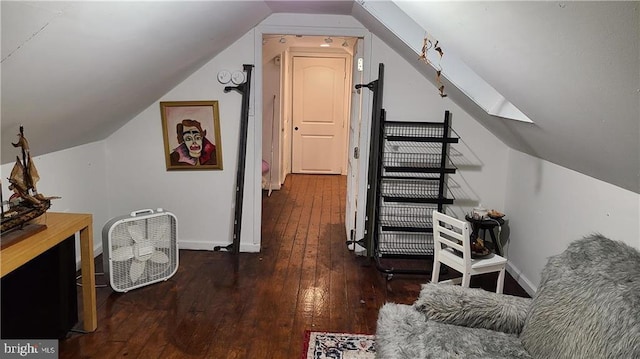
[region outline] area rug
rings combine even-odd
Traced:
[[[375,335],[341,333],[321,332],[305,331],[305,342],[302,359],[375,359]]]

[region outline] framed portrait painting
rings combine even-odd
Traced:
[[[164,150],[167,170],[222,170],[222,154],[219,118],[218,101],[180,101],[176,102],[160,102],[160,106],[164,141]]]

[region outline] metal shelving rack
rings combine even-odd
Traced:
[[[444,211],[444,206],[453,203],[453,196],[447,188],[447,176],[456,172],[456,168],[449,159],[449,145],[458,142],[459,138],[451,136],[451,113],[445,110],[444,122],[416,122],[386,121],[386,112],[383,106],[384,64],[380,63],[378,70],[378,79],[366,84],[357,84],[355,89],[367,88],[373,92],[369,165],[368,170],[364,237],[359,240],[349,240],[346,244],[357,243],[366,248],[368,256],[375,258],[376,267],[390,278],[394,273],[411,274],[429,274],[430,270],[403,269],[382,263],[386,259],[398,259],[433,259],[433,237],[432,210]]]
[[[458,138],[451,137],[450,112],[446,110],[443,122],[405,122],[385,120],[385,111],[382,110],[380,133],[378,137],[379,147],[376,184],[377,199],[372,203],[375,207],[372,211],[375,219],[373,239],[374,255],[378,269],[390,276],[396,273],[407,274],[428,274],[430,270],[403,269],[383,264],[384,258],[401,259],[433,258],[433,232],[431,219],[433,210],[443,211],[445,205],[452,204],[454,200],[446,185],[448,175],[456,172],[456,168],[449,159],[449,145],[458,142]]]

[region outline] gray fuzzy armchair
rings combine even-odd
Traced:
[[[407,359],[528,358],[542,359],[563,358],[640,358],[640,252],[624,243],[612,241],[599,234],[573,242],[563,253],[550,258],[542,273],[541,282],[534,299],[522,298],[444,284],[425,284],[414,306],[387,303],[381,309],[378,317],[376,339],[377,359]]]

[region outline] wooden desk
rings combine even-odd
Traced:
[[[42,216],[47,226],[45,230],[11,244],[0,251],[0,273],[3,277],[24,264],[78,232],[80,233],[82,288],[83,312],[83,330],[92,332],[97,328],[97,317],[93,244],[92,214],[81,214],[48,212]]]

